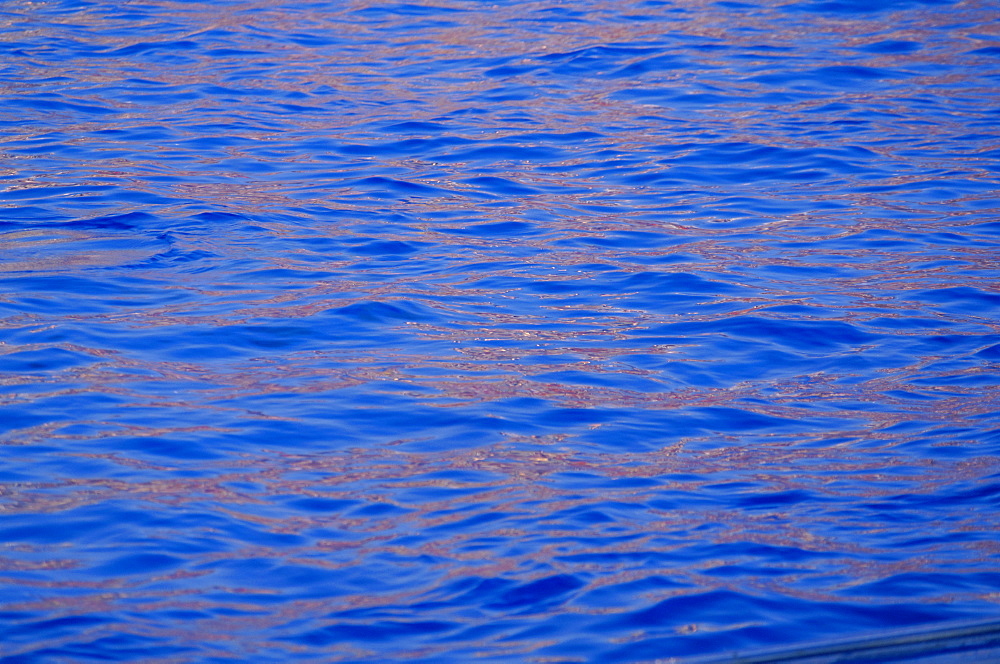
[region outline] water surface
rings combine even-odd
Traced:
[[[919,0],[799,2],[437,0],[409,2],[0,1],[0,483],[0,653],[6,662],[125,661],[148,662],[650,662],[1000,616],[1000,402],[1000,197],[998,193],[1000,13],[990,1]]]

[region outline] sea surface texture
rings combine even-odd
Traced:
[[[1000,13],[995,0],[672,0],[415,0],[410,2],[251,0],[3,0],[0,12],[0,662],[237,662],[662,662],[1000,617]]]

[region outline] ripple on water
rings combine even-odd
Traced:
[[[544,661],[631,662],[714,654],[996,615],[1000,356],[995,125],[995,10],[987,2],[639,3],[447,2],[425,4],[213,2],[212,7],[155,0],[142,5],[57,0],[5,5],[0,234],[0,574],[4,597],[0,656],[12,661]]]

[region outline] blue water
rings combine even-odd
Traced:
[[[1000,616],[1000,95],[1000,12],[992,0],[666,1],[469,0],[300,2],[286,0],[0,1],[0,658],[4,662],[655,662]]]

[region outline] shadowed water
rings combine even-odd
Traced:
[[[835,0],[828,2],[419,0],[412,3],[152,0],[141,2],[51,0],[0,5],[0,662],[277,662],[642,662],[716,654],[1000,615],[1000,281],[999,107],[1000,11],[988,0]]]

